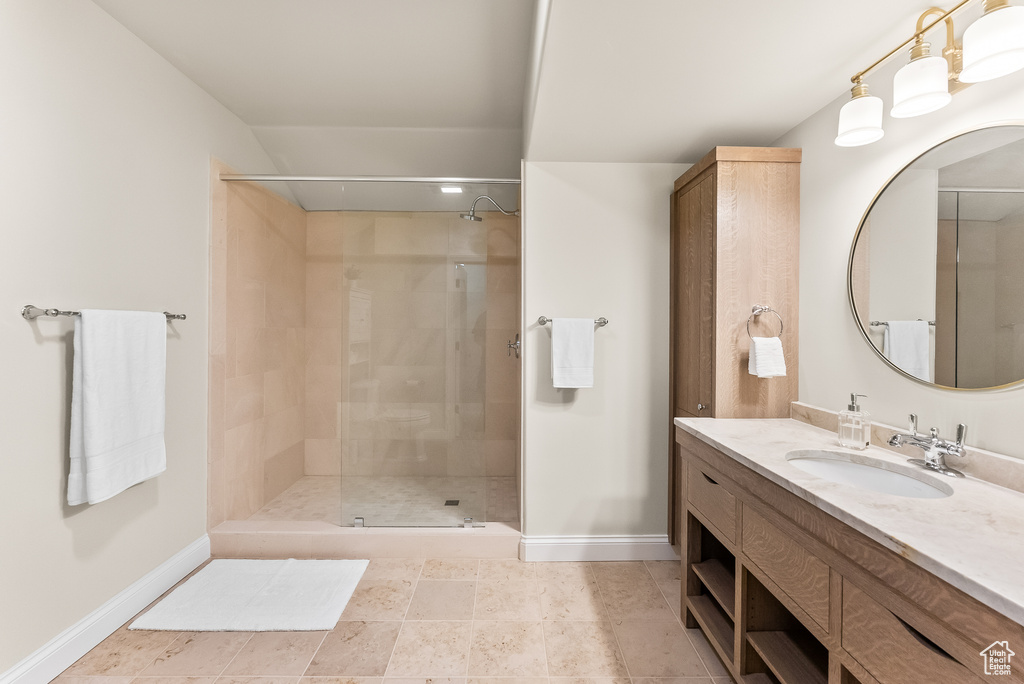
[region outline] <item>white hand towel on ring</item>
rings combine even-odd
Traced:
[[[786,367],[783,347],[779,337],[751,337],[748,365],[748,372],[760,378],[782,377],[786,375]]]

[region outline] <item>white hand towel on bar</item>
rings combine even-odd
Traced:
[[[101,502],[138,483],[160,474],[166,467],[164,435],[166,355],[166,318],[162,313],[84,310],[75,322],[70,441],[70,464],[67,499],[69,505]]]
[[[552,340],[552,369],[553,387],[558,388],[591,388],[594,384],[594,320],[577,318],[554,318],[552,322],[551,334]]]
[[[751,337],[748,365],[748,372],[760,378],[782,377],[786,375],[786,368],[783,348],[779,337]]]
[[[896,366],[912,376],[931,382],[930,343],[929,325],[927,321],[889,321],[883,331],[883,350],[887,358]]]

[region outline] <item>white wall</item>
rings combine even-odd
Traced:
[[[270,162],[246,126],[88,0],[6,0],[0,4],[0,179],[0,416],[0,479],[3,483],[0,512],[0,672],[8,669],[205,533],[209,192],[210,155],[251,172],[273,172]],[[41,307],[167,310],[187,313],[188,321],[174,323],[168,339],[167,473],[98,505],[69,508],[63,503],[66,474],[72,320],[44,318],[30,324],[19,316],[21,306],[31,303]]]
[[[524,536],[652,535],[666,533],[669,430],[668,389],[669,297],[669,199],[673,182],[689,165],[670,164],[530,163],[524,164],[524,492]],[[536,324],[539,317],[608,317],[610,324],[596,331],[595,385],[592,389],[554,390],[550,373],[550,327]]]
[[[842,409],[851,391],[869,395],[862,405],[879,421],[903,426],[910,411],[919,414],[922,428],[939,427],[944,435],[952,436],[959,421],[968,424],[968,444],[1024,458],[1024,448],[1018,434],[1019,417],[1024,411],[1024,390],[997,392],[960,392],[930,388],[898,375],[874,355],[857,330],[847,299],[846,274],[851,241],[863,214],[876,192],[901,168],[925,150],[958,133],[993,122],[1024,122],[1024,73],[1020,72],[994,82],[978,84],[954,96],[953,102],[944,109],[922,117],[898,120],[885,116],[885,137],[877,143],[859,148],[841,148],[834,145],[838,110],[849,98],[845,94],[772,144],[803,148],[801,203],[801,316],[800,401],[835,410]],[[891,107],[891,76],[898,63],[868,78],[873,94],[880,94]]]

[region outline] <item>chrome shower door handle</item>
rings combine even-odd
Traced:
[[[508,351],[507,356],[511,357],[513,350],[514,350],[516,359],[520,359],[520,350],[521,344],[520,339],[520,335],[517,333],[515,337],[515,341],[509,340],[507,341],[507,345]]]

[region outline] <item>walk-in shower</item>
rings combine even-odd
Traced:
[[[211,499],[221,492],[230,500],[221,519],[271,522],[324,521],[340,526],[401,527],[458,526],[519,521],[519,362],[508,353],[508,342],[520,332],[519,179],[266,176],[222,173],[227,200],[226,258],[227,306],[263,303],[263,312],[244,317],[226,315],[226,364],[234,369],[225,378],[225,450],[258,449],[260,457],[233,456],[222,470],[211,468]],[[254,346],[262,346],[262,363],[238,360]],[[497,210],[477,214],[477,201],[487,199]],[[236,394],[254,388],[262,396],[240,399]],[[301,315],[276,310],[295,307],[301,299]],[[287,204],[266,188],[290,196]],[[464,215],[467,196],[477,198]]]

